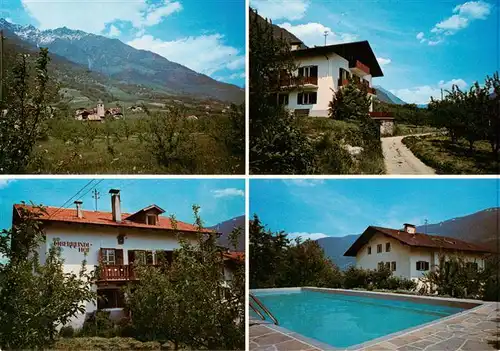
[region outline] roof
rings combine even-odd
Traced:
[[[344,256],[356,256],[357,254],[362,248],[375,234],[379,233],[397,240],[406,245],[413,247],[422,247],[431,248],[454,251],[463,251],[483,253],[492,253],[490,249],[454,238],[443,236],[432,235],[420,233],[414,233],[414,234],[399,230],[381,227],[369,226],[363,233],[351,246],[344,254]]]
[[[332,45],[322,46],[318,46],[313,48],[301,49],[292,51],[292,54],[296,57],[306,57],[314,55],[325,55],[331,53],[335,53],[348,60],[350,64],[356,60],[358,60],[369,67],[372,77],[382,77],[383,73],[374,53],[371,48],[369,41],[362,41]]]
[[[238,252],[234,251],[236,252],[226,252],[223,254],[224,258],[225,259],[238,262],[244,262],[245,258],[245,256],[244,252]]]
[[[116,227],[120,227],[137,228],[153,230],[165,230],[172,231],[174,230],[170,218],[158,216],[158,223],[155,225],[149,225],[144,223],[136,222],[127,219],[132,215],[127,213],[122,213],[122,222],[117,222],[113,221],[111,212],[95,211],[91,211],[83,210],[83,218],[78,218],[76,214],[76,209],[63,209],[59,210],[59,208],[48,206],[44,208],[46,212],[37,219],[43,222],[50,222],[73,223],[88,225],[102,225]],[[179,221],[177,221],[177,230],[184,232],[197,232],[197,226]],[[14,207],[14,211],[18,213],[18,209],[22,207],[30,209],[36,212],[36,208],[27,205],[15,204]],[[204,229],[203,232],[213,232],[212,230]]]

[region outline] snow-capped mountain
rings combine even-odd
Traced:
[[[0,27],[13,34],[23,41],[37,47],[47,47],[50,53],[55,54],[84,67],[90,72],[95,72],[127,85],[140,85],[154,90],[161,94],[176,95],[188,95],[203,98],[211,98],[239,103],[244,101],[244,89],[233,85],[217,81],[203,74],[198,73],[180,64],[171,61],[150,51],[138,50],[116,39],[111,39],[106,37],[64,27],[51,30],[40,30],[33,26],[22,26],[10,23],[4,19],[0,19]]]

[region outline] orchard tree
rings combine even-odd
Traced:
[[[193,206],[198,231],[196,244],[187,240],[184,233],[178,232],[177,237],[181,245],[180,249],[174,251],[174,258],[170,264],[166,260],[158,267],[140,265],[134,268],[139,282],[126,287],[126,303],[131,315],[132,325],[137,337],[142,340],[152,340],[172,343],[176,349],[187,346],[194,349],[244,349],[245,345],[245,298],[244,261],[242,261],[233,273],[232,278],[229,282],[225,280],[222,268],[224,264],[224,251],[218,246],[216,233],[204,230],[199,214],[199,207]],[[232,233],[232,243],[241,233],[241,228]],[[172,226],[177,230],[176,219],[172,217]]]
[[[18,208],[19,218],[11,229],[3,230],[0,235],[0,255],[6,259],[6,263],[0,264],[0,348],[8,350],[15,349],[38,349],[51,348],[54,344],[60,326],[68,323],[76,314],[85,312],[85,303],[92,301],[97,297],[91,289],[92,274],[87,273],[84,260],[78,274],[64,272],[61,254],[61,248],[51,244],[44,263],[40,263],[39,247],[45,244],[45,237],[43,227],[39,219],[45,211],[43,207],[35,206],[33,211],[23,207]]]
[[[47,49],[41,48],[34,64],[30,54],[19,54],[11,70],[7,72],[5,88],[6,93],[3,101],[0,101],[0,173],[23,173],[26,167],[33,158],[33,151],[36,141],[44,135],[46,127],[46,121],[51,117],[52,112],[48,104],[56,95],[57,87],[49,85],[49,77],[47,68],[50,60]]]

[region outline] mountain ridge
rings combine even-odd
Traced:
[[[380,101],[391,104],[403,105],[407,104],[406,102],[402,100],[392,93],[384,88],[378,85],[375,85],[374,88],[375,88],[377,93],[377,97]]]
[[[136,49],[118,40],[65,27],[42,31],[31,25],[23,26],[10,23],[4,19],[0,19],[0,27],[9,31],[17,36],[20,40],[37,47],[43,46],[49,49],[50,54],[55,54],[83,67],[89,71],[96,72],[121,84],[130,85],[142,85],[163,95],[183,95],[201,98],[211,98],[219,100],[240,103],[244,101],[244,89],[232,84],[217,81],[203,74],[197,72],[150,51]]]

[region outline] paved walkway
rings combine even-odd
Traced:
[[[402,139],[408,136],[398,136],[394,137],[387,137],[381,138],[384,161],[387,174],[393,174],[397,175],[404,174],[418,175],[423,174],[435,174],[435,170],[432,168],[427,166],[419,159],[402,143]],[[418,134],[414,136],[424,135],[428,135],[426,134]]]
[[[384,337],[361,345],[357,348],[349,348],[349,350],[378,351],[398,350],[417,351],[488,351],[500,349],[500,331],[499,327],[500,319],[500,304],[490,302],[460,314],[452,316],[420,328],[415,328],[407,332],[403,332],[388,338]],[[293,350],[339,350],[306,338],[300,335],[275,326],[254,321],[249,328],[250,338],[250,350],[263,350],[270,351]]]

